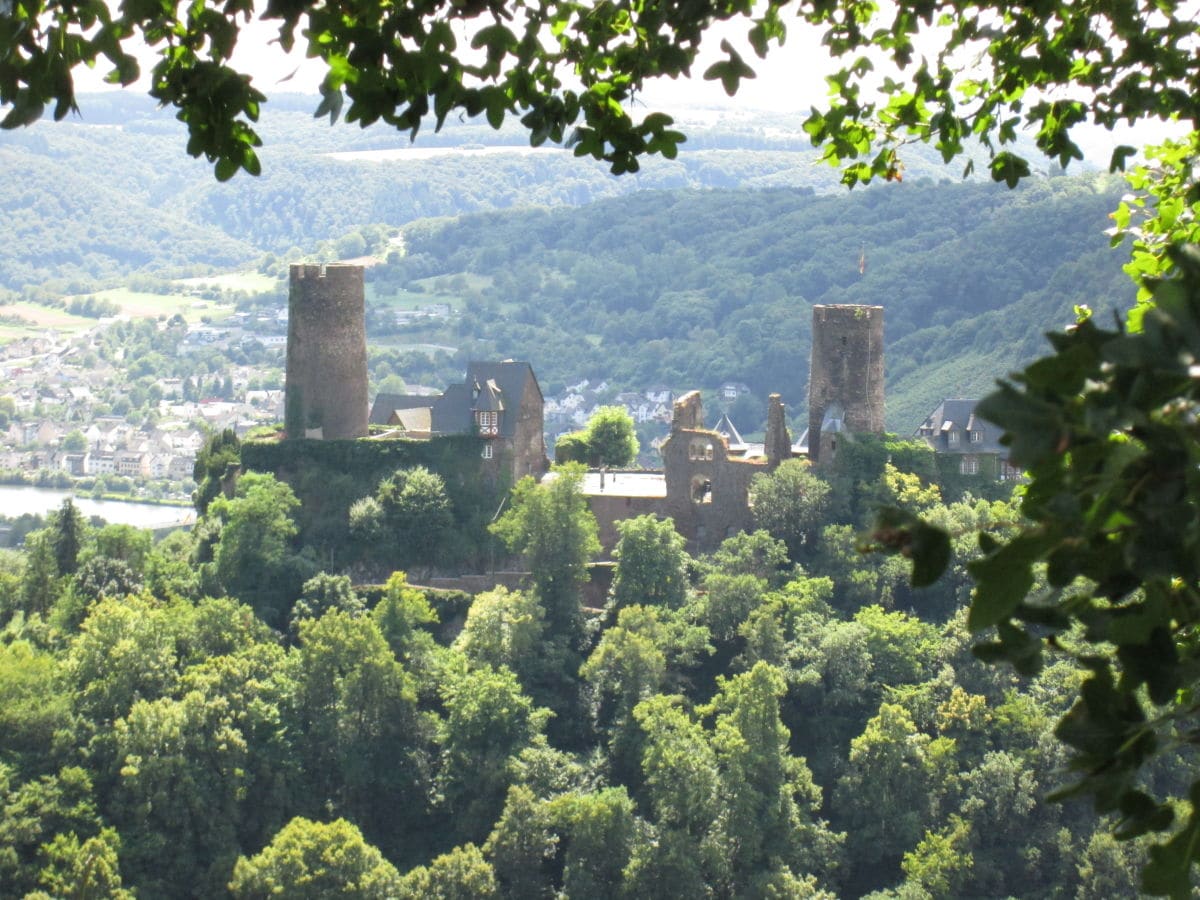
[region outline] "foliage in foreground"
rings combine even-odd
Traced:
[[[1078,781],[1058,795],[1090,794],[1099,812],[1118,816],[1120,838],[1167,832],[1166,840],[1152,848],[1142,887],[1153,893],[1190,896],[1192,867],[1200,858],[1200,779],[1193,779],[1185,794],[1165,790],[1152,773],[1158,758],[1182,756],[1194,767],[1196,627],[1200,617],[1200,443],[1197,439],[1197,361],[1200,357],[1200,248],[1182,245],[1171,252],[1177,277],[1151,283],[1153,305],[1138,311],[1139,331],[1103,328],[1086,315],[1069,333],[1051,336],[1054,353],[1032,365],[979,404],[976,412],[1004,428],[1013,463],[1028,469],[1030,480],[1020,507],[1028,523],[1006,541],[980,534],[981,557],[968,566],[977,586],[966,622],[972,633],[994,634],[974,651],[985,661],[1007,661],[1024,674],[1038,673],[1047,655],[1071,658],[1086,674],[1076,699],[1054,732],[1071,749],[1070,766]],[[932,574],[949,543],[946,535],[921,524],[883,538],[915,558],[915,570]]]

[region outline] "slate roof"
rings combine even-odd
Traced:
[[[499,396],[508,412],[500,417],[500,438],[515,438],[519,409],[527,381],[531,381],[539,398],[543,395],[529,362],[506,360],[501,362],[485,362],[473,361],[468,364],[466,383],[470,384],[473,380],[483,386],[492,383],[499,389]],[[468,407],[466,414],[469,428],[472,420],[472,408]]]
[[[427,396],[385,393],[381,393],[376,396],[369,415],[369,423],[379,425],[389,424],[392,414],[398,410],[429,408],[433,407],[436,397]]]
[[[505,405],[501,390],[492,378],[476,386],[477,395],[471,411],[493,411],[500,412],[505,409]]]
[[[927,417],[915,433],[917,437],[926,441],[936,452],[962,454],[993,453],[1007,455],[1007,448],[998,442],[1003,430],[975,415],[976,399],[951,398],[943,400]],[[971,440],[973,434],[977,436],[977,440]]]
[[[510,411],[500,417],[500,437],[511,438],[515,436],[519,408],[528,379],[541,397],[540,387],[529,363],[508,360],[501,362],[469,362],[464,382],[450,385],[441,396],[381,394],[376,397],[368,419],[371,424],[387,425],[398,410],[429,409],[429,425],[433,434],[454,434],[473,433],[475,411]]]
[[[466,383],[456,383],[449,386],[443,394],[435,400],[432,409],[432,431],[437,434],[455,434],[470,433],[473,426],[471,413],[472,395],[471,387]]]

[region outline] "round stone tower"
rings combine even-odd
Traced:
[[[812,348],[809,389],[809,457],[814,462],[832,462],[839,432],[860,433],[882,433],[884,429],[883,307],[859,305],[818,305],[813,308]]]
[[[297,265],[291,265],[286,372],[285,427],[289,438],[314,437],[328,440],[358,438],[367,435],[368,411],[367,359],[365,327],[364,268],[356,265]]]

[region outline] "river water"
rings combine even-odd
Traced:
[[[72,497],[76,506],[85,517],[98,516],[111,524],[128,524],[139,528],[160,529],[195,524],[195,511],[193,507],[171,506],[109,500],[95,500],[86,496],[76,496],[71,491],[30,486],[0,485],[0,515],[16,518],[24,513],[45,515],[59,508],[65,498]]]

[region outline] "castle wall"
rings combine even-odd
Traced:
[[[619,522],[642,515],[652,514],[667,516],[666,499],[662,497],[629,496],[594,494],[587,497],[590,509],[598,523],[598,537],[601,545],[603,558],[610,558],[620,536],[617,527]]]
[[[368,398],[363,267],[351,265],[302,265],[291,265],[286,375],[285,426],[289,438],[309,436],[331,440],[360,438],[367,434]]]
[[[730,458],[726,439],[716,432],[703,428],[703,413],[699,392],[691,392],[675,402],[671,434],[661,448],[667,495],[661,513],[673,520],[677,531],[687,539],[689,552],[707,552],[714,549],[727,537],[752,528],[753,522],[749,506],[749,484],[754,475],[769,470],[766,459],[748,460]]]
[[[819,462],[822,448],[821,427],[828,409],[834,404],[841,405],[845,430],[852,433],[882,433],[884,429],[883,307],[855,305],[818,305],[813,307],[813,324],[809,395],[809,454],[814,462]]]
[[[531,375],[526,379],[518,410],[506,411],[507,415],[518,414],[513,439],[513,475],[515,480],[527,475],[538,477],[549,469],[545,444],[544,429],[544,401],[535,381]]]

